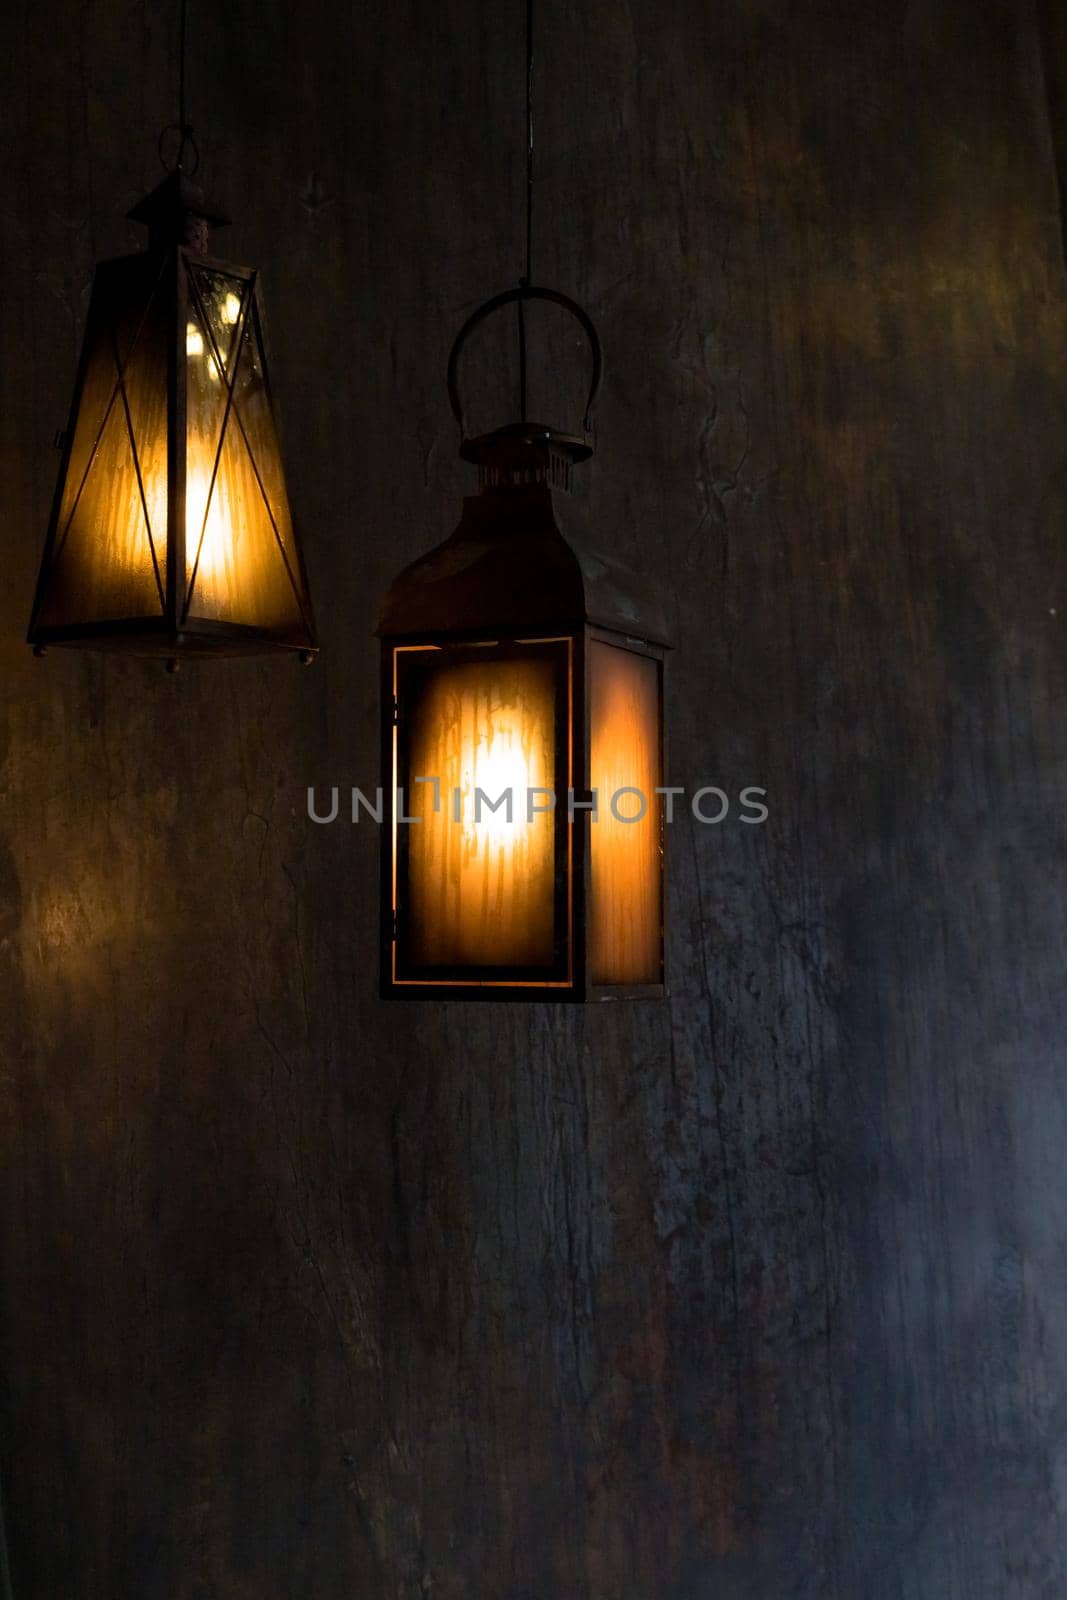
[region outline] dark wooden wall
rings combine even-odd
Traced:
[[[1024,0],[882,6],[854,1],[539,0],[537,275],[585,300],[601,326],[608,363],[596,455],[567,511],[659,582],[677,642],[670,702],[674,781],[768,788],[769,824],[674,827],[671,1003],[584,1010],[383,1005],[375,998],[375,832],[308,823],[305,786],[375,782],[376,604],[391,573],[449,530],[470,476],[456,460],[442,367],[462,316],[521,270],[521,5],[484,0],[192,4],[191,101],[209,187],[236,215],[224,249],[263,268],[288,452],[325,647],[318,665],[228,664],[166,676],[150,665],[27,653],[22,641],[94,262],[135,244],[122,213],[154,179],[156,131],[172,117],[175,16],[142,0],[13,0],[0,17],[4,242],[0,271],[0,1447],[16,1600],[1056,1600],[1067,1591],[1067,1110],[1063,1016],[1067,633],[1067,290],[1039,17]],[[483,406],[505,403],[492,336],[469,367]],[[578,353],[555,333],[561,383]]]

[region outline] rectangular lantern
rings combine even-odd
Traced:
[[[450,540],[399,576],[383,609],[383,787],[388,801],[383,854],[383,993],[391,998],[466,998],[576,1001],[664,995],[664,629],[656,607],[616,565],[582,558],[558,532],[548,480],[569,466],[550,440],[535,437],[526,451],[522,476],[484,470],[482,493],[465,501],[463,519]],[[509,430],[509,460],[517,444]]]

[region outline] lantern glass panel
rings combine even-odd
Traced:
[[[285,634],[302,627],[302,581],[265,371],[258,311],[252,283],[237,276],[187,263],[190,278],[185,344],[187,383],[186,541],[186,614]]]
[[[420,820],[395,826],[396,979],[482,983],[568,983],[570,840],[565,802],[570,770],[571,641],[555,639],[503,645],[398,648],[395,655],[396,783],[403,790],[406,814]],[[562,803],[554,808],[550,799],[559,789]]]
[[[590,826],[590,889],[589,946],[590,977],[594,986],[659,984],[663,975],[662,938],[663,861],[662,856],[662,798],[654,792],[662,782],[661,669],[659,660],[591,637],[588,648],[591,785],[598,795],[597,819]]]
[[[160,263],[144,256],[104,264],[96,275],[87,323],[80,385],[55,528],[48,585],[42,597],[40,624],[60,626],[104,620],[162,616],[165,604],[167,496],[167,309]]]

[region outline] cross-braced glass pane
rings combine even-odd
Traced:
[[[188,370],[187,501],[187,614],[302,637],[310,633],[278,442],[270,405],[254,291],[244,281],[213,270],[191,268],[190,318],[187,345]]]
[[[53,626],[161,615],[163,609],[167,491],[166,422],[166,318],[161,301],[159,262],[137,256],[102,266],[95,281],[86,330],[82,386],[38,617],[40,625]]]

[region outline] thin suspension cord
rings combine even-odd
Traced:
[[[193,174],[199,169],[200,157],[193,129],[188,120],[187,93],[187,0],[179,0],[178,13],[178,122],[164,126],[159,136],[158,151],[161,163],[166,171]],[[177,152],[171,165],[166,152],[168,136],[174,133],[178,136]],[[191,159],[191,165],[187,167],[187,159]]]
[[[526,0],[526,215],[525,271],[519,285],[528,287],[531,282],[532,242],[534,131],[533,116],[533,0]],[[517,302],[520,374],[520,412],[522,421],[527,421],[527,355],[524,301],[521,296]]]
[[[526,114],[527,136],[526,185],[526,243],[525,274],[527,285],[532,281],[531,270],[532,246],[534,133],[533,110],[533,0],[527,0],[526,11]]]
[[[178,122],[180,143],[177,165],[181,168],[184,155],[188,128],[186,88],[187,28],[187,0],[180,0],[179,51],[179,93]]]
[[[2,1496],[0,1494],[0,1600],[13,1600],[13,1596],[8,1558]]]

